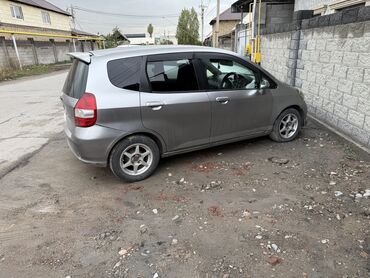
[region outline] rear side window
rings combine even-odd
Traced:
[[[66,80],[63,89],[63,93],[73,98],[80,99],[83,94],[85,93],[88,74],[88,70],[89,66],[85,63],[77,59],[76,58],[73,62]]]
[[[110,82],[115,86],[124,89],[135,91],[139,91],[140,87],[140,74],[142,59],[141,57],[135,57],[131,58],[126,58],[109,61],[107,65],[108,75]]]
[[[191,91],[198,90],[198,86],[196,77],[193,65],[190,59],[182,59],[180,60],[156,61],[147,63],[147,72],[149,80],[151,85],[152,91],[158,92],[177,91],[175,92],[187,91]]]

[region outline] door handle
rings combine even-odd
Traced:
[[[217,96],[216,101],[222,104],[226,104],[231,100],[227,97],[218,97]]]
[[[161,109],[165,104],[164,102],[155,101],[153,102],[148,102],[147,101],[146,106],[151,108],[152,110],[156,111]]]

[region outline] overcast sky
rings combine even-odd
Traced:
[[[105,34],[111,31],[113,27],[117,26],[125,33],[141,33],[145,32],[149,23],[152,23],[154,27],[154,34],[163,34],[165,30],[166,34],[175,35],[178,16],[183,8],[189,8],[194,7],[198,13],[200,22],[201,22],[200,13],[200,8],[201,0],[108,0],[47,0],[60,8],[65,9],[71,5],[87,9],[101,11],[107,13],[115,13],[131,15],[142,15],[141,17],[115,16],[104,14],[98,14],[75,10],[76,18],[77,28],[88,32]],[[216,15],[216,0],[203,0],[205,5],[209,4],[205,12],[205,37],[211,30],[209,23]],[[236,0],[221,0],[221,12],[231,6]],[[146,17],[148,16],[158,16],[156,17]]]

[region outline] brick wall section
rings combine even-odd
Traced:
[[[272,73],[279,79],[301,89],[305,95],[310,114],[328,124],[370,149],[370,17],[368,20],[345,24],[346,17],[342,13],[341,24],[326,26],[330,24],[324,24],[315,28],[308,28],[313,21],[317,21],[316,26],[323,21],[322,17],[302,21],[302,28],[286,27],[288,31],[263,35],[262,41],[262,66]],[[335,14],[325,18],[334,19]],[[370,12],[369,6],[366,11]]]
[[[262,36],[261,41],[261,51],[263,55],[263,67],[267,70],[275,75],[275,77],[282,81],[287,82],[288,80],[288,68],[287,66],[289,54],[289,48],[292,32],[273,34],[266,36]]]
[[[303,88],[309,108],[311,114],[337,128],[342,132],[352,137],[361,143],[370,147],[370,53],[370,21],[328,27],[303,30],[301,36],[301,55],[298,61],[299,67],[297,69],[296,86]]]

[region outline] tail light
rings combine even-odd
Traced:
[[[76,126],[81,127],[89,127],[95,125],[95,124],[97,120],[97,110],[96,99],[94,95],[90,93],[84,93],[77,103],[76,104],[74,108],[75,124]]]

